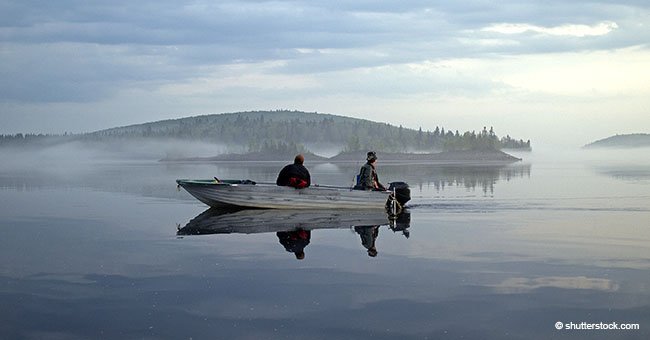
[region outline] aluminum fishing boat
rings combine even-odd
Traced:
[[[270,183],[258,183],[248,180],[203,180],[177,179],[177,184],[200,201],[212,207],[234,207],[282,209],[384,209],[395,201],[391,198],[395,196],[400,206],[404,205],[410,198],[410,191],[405,183],[399,182],[392,183],[389,191],[377,191],[355,190],[350,187],[343,187],[319,185],[315,185],[302,189],[297,189],[292,187],[280,186]],[[395,190],[400,191],[393,196]]]

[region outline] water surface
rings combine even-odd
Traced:
[[[378,163],[381,181],[405,180],[413,187],[408,220],[397,223],[356,212],[340,212],[327,223],[308,216],[237,214],[234,218],[248,222],[220,229],[224,218],[176,187],[175,178],[243,178],[272,182],[283,163],[166,164],[157,162],[101,161],[78,164],[48,162],[39,166],[3,165],[0,174],[0,338],[191,338],[256,339],[260,338],[319,339],[410,339],[461,338],[465,339],[632,338],[644,339],[650,337],[650,166],[642,162],[536,161],[501,166],[418,164],[402,165]],[[360,164],[308,164],[315,183],[349,185]],[[639,331],[556,330],[555,323],[639,323]],[[214,232],[185,233],[178,230],[206,218]],[[309,230],[308,234],[285,234],[284,225]],[[368,256],[367,239],[374,239],[377,256]],[[292,247],[302,248],[305,258],[299,261]]]

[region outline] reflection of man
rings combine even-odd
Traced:
[[[375,243],[378,236],[379,226],[355,226],[354,229],[360,236],[362,244],[367,250],[369,257],[376,257],[378,253],[375,246]]]
[[[300,230],[278,232],[275,234],[279,237],[279,242],[283,245],[288,252],[293,252],[298,260],[302,260],[305,256],[304,249],[310,242],[311,232],[310,230],[306,230],[298,229]]]

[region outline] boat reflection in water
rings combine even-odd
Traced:
[[[400,232],[406,237],[410,237],[410,212],[406,209],[396,217],[390,217],[384,210],[308,210],[238,209],[210,208],[189,221],[184,227],[178,229],[177,235],[236,234],[276,233],[280,243],[286,251],[294,253],[297,259],[303,259],[305,255],[304,248],[310,243],[312,231],[320,229],[352,229],[360,236],[362,245],[367,249],[369,256],[374,257],[378,254],[375,243],[381,226],[387,226],[395,232]]]

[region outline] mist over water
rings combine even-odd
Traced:
[[[246,149],[242,146],[232,146],[194,141],[187,141],[172,139],[139,139],[134,140],[118,140],[98,142],[90,141],[75,141],[45,146],[36,145],[0,147],[0,155],[11,161],[0,166],[10,166],[21,167],[38,166],[38,164],[75,165],[107,161],[156,161],[164,158],[203,157],[232,152],[242,152]]]
[[[473,339],[496,338],[648,338],[650,323],[650,163],[643,150],[547,150],[538,147],[529,153],[511,153],[524,161],[510,164],[391,164],[379,160],[377,167],[381,182],[406,181],[412,187],[407,220],[395,225],[379,223],[376,239],[377,257],[369,257],[362,238],[375,226],[335,224],[350,220],[376,222],[377,217],[354,211],[298,215],[278,215],[273,212],[205,215],[207,207],[176,186],[176,178],[228,178],[272,182],[289,159],[275,162],[167,163],[157,161],[169,152],[209,156],[225,151],[217,146],[155,142],[102,148],[71,143],[37,151],[0,148],[0,176],[0,313],[6,321],[0,328],[2,338],[251,338],[434,338],[448,336]],[[306,159],[313,183],[349,186],[364,161],[345,163],[313,163]],[[554,326],[557,321],[639,323],[639,331],[559,331]],[[311,229],[304,260],[298,260],[281,242],[279,228]],[[177,231],[204,215],[202,227],[223,232],[203,235],[177,235]]]

